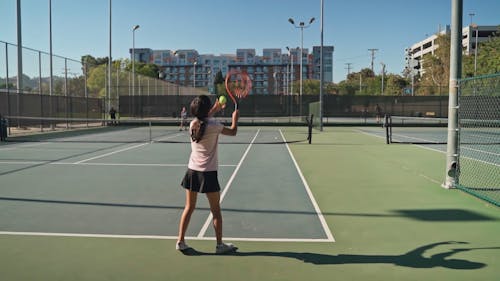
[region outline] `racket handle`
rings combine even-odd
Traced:
[[[235,103],[235,110],[238,110],[238,103]]]

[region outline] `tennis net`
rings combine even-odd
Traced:
[[[180,120],[176,118],[126,119],[115,120],[109,119],[50,118],[18,116],[6,116],[4,120],[4,131],[6,131],[5,142],[50,142],[99,143],[137,143],[146,142],[169,143],[190,143],[190,138],[188,132],[180,127]],[[220,143],[247,143],[264,144],[306,142],[308,138],[308,124],[298,117],[294,119],[274,117],[270,118],[240,118],[237,137],[222,137]],[[229,126],[231,122],[230,118],[216,118],[222,123]],[[252,135],[259,131],[259,136],[254,139]]]
[[[445,144],[447,140],[447,118],[416,117],[394,116],[387,115],[385,118],[384,126],[386,130],[386,139],[388,144],[392,143],[415,144]]]
[[[405,117],[399,116],[387,116],[385,121],[387,143],[418,144],[447,144],[447,132],[448,118]],[[460,143],[470,145],[496,145],[500,144],[499,135],[500,137],[500,120],[487,120],[465,119],[459,119],[460,139]]]

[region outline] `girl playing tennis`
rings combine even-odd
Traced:
[[[222,218],[220,204],[220,187],[217,174],[218,166],[218,142],[219,134],[234,136],[237,132],[237,123],[239,116],[239,111],[235,110],[232,115],[232,123],[230,127],[226,127],[211,117],[226,106],[216,101],[213,107],[208,96],[200,95],[191,102],[190,108],[191,114],[196,117],[191,121],[189,130],[191,135],[191,152],[187,170],[181,184],[186,191],[186,200],[185,207],[180,220],[178,240],[176,244],[176,249],[182,251],[186,250],[191,248],[185,243],[185,234],[192,214],[195,208],[198,193],[205,193],[208,199],[213,219],[213,224],[215,231],[217,243],[216,248],[216,253],[219,254],[233,252],[237,249],[234,245],[222,242]]]

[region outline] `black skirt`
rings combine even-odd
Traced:
[[[191,191],[202,193],[219,192],[221,188],[220,187],[218,179],[217,171],[208,171],[204,172],[188,169],[186,172],[184,177],[181,183],[181,186]]]

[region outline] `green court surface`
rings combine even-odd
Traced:
[[[174,249],[178,221],[184,202],[184,195],[179,183],[185,168],[190,149],[187,143],[19,143],[0,146],[0,280],[498,280],[500,273],[500,209],[458,190],[443,189],[445,155],[438,146],[386,145],[382,128],[327,127],[324,132],[314,132],[312,145],[302,142],[271,144],[266,141],[283,137],[295,140],[304,128],[262,129],[242,128],[236,143],[221,143],[219,160],[225,240],[239,246],[238,253],[222,256],[213,254],[215,246],[206,199],[200,195],[188,232],[188,243],[195,248],[184,255]]]

